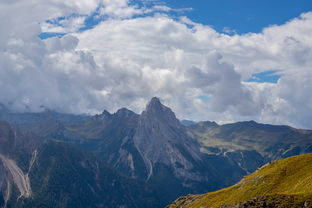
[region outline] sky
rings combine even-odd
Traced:
[[[307,0],[296,1],[216,0],[205,1],[177,0],[40,0],[1,0],[0,5],[0,102],[13,110],[38,112],[46,108],[62,112],[96,114],[106,110],[113,112],[122,107],[126,107],[138,113],[144,110],[146,103],[154,96],[159,97],[164,104],[172,108],[180,119],[217,121],[223,123],[245,120],[253,120],[264,123],[291,125],[295,127],[312,129],[312,81],[312,3]]]
[[[207,25],[209,25],[220,32],[230,31],[240,34],[253,32],[257,33],[261,32],[263,28],[272,25],[280,25],[298,16],[302,13],[312,11],[312,5],[311,1],[307,0],[294,1],[292,0],[218,0],[199,0],[195,1],[189,0],[168,0],[165,4],[175,8],[192,8],[192,12],[188,12],[186,15],[194,21]]]

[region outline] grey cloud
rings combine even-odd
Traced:
[[[185,18],[180,21],[174,20],[165,14],[131,19],[115,18],[106,20],[92,29],[79,33],[68,34],[61,38],[39,39],[38,35],[41,31],[41,23],[49,19],[74,13],[91,14],[103,1],[74,0],[70,1],[47,0],[45,4],[35,1],[16,1],[9,4],[0,2],[0,24],[8,27],[0,36],[0,101],[18,110],[25,110],[25,104],[33,111],[39,111],[42,105],[59,111],[77,113],[87,112],[91,113],[100,112],[105,108],[111,112],[121,107],[128,107],[138,112],[142,110],[149,99],[154,96],[161,97],[166,104],[172,107],[179,117],[200,120],[214,120],[222,122],[235,120],[254,119],[262,122],[291,124],[300,127],[312,128],[310,122],[312,114],[312,102],[309,95],[312,85],[309,81],[311,75],[312,21],[312,13],[307,13],[281,26],[274,26],[264,29],[262,33],[230,36],[218,33],[208,26],[197,24]],[[254,73],[268,70],[269,69],[280,69],[284,75],[277,84],[244,83],[244,80]],[[134,11],[132,6],[128,6],[127,1],[121,0],[118,4],[122,6],[111,5],[111,10],[102,11],[116,15],[130,15],[140,11]],[[201,100],[199,96],[208,96],[210,100],[207,104]],[[117,1],[104,1],[109,5]],[[15,14],[20,11],[20,15],[17,19]],[[185,24],[193,24],[191,28]]]

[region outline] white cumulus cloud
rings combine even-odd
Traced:
[[[151,97],[158,96],[175,111],[180,118],[188,118],[198,120],[215,120],[220,122],[253,119],[261,122],[293,125],[297,127],[312,128],[310,122],[312,118],[312,99],[309,95],[312,89],[311,77],[312,73],[312,13],[306,13],[282,25],[269,26],[260,33],[236,34],[230,35],[218,32],[206,25],[196,23],[186,17],[173,18],[167,13],[176,11],[164,5],[144,6],[125,0],[79,0],[71,1],[49,0],[28,0],[0,1],[0,23],[4,29],[0,34],[0,102],[20,111],[25,110],[40,111],[42,106],[64,112],[79,113],[95,113],[106,109],[113,111],[123,106],[140,112]],[[255,73],[263,72],[277,69],[282,76],[277,83],[254,83],[245,81]],[[85,26],[85,19],[94,14],[105,17],[99,24],[90,29],[80,32],[81,28]],[[54,37],[42,40],[37,36],[42,32],[54,32],[67,33],[61,38]]]

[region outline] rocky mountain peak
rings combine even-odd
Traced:
[[[176,117],[173,111],[169,108],[164,105],[160,102],[159,98],[155,97],[153,97],[149,103],[147,105],[145,111],[143,111],[141,117],[141,121],[144,121],[146,124],[147,120],[149,122],[147,123],[156,122],[159,124],[163,124],[180,128],[181,126],[179,121]]]
[[[105,109],[102,113],[102,115],[103,115],[108,117],[112,115],[106,110]]]
[[[145,111],[144,110],[143,114],[149,114],[151,116],[158,116],[163,114],[167,114],[169,113],[173,114],[173,112],[171,112],[171,110],[162,104],[159,98],[155,97],[153,97],[147,105]]]
[[[112,116],[112,114],[106,110],[105,110],[100,114],[95,115],[93,119],[99,121],[105,121],[111,118]]]
[[[149,110],[153,109],[156,110],[161,110],[163,106],[161,103],[159,98],[155,97],[153,97],[148,104],[146,109]]]
[[[148,171],[148,180],[154,173],[155,164],[163,164],[171,168],[174,174],[181,176],[186,171],[188,171],[193,168],[193,162],[196,161],[201,160],[201,155],[199,149],[199,145],[196,141],[189,137],[184,126],[179,121],[171,109],[161,104],[160,100],[158,98],[154,97],[148,104],[145,111],[141,114],[137,128],[134,137],[133,137],[135,145],[142,157],[145,163],[146,168]]]

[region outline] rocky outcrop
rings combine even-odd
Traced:
[[[7,158],[1,155],[0,154],[0,159],[4,165],[5,169],[9,172],[12,178],[14,183],[18,189],[20,193],[19,197],[18,198],[24,197],[26,198],[30,197],[32,192],[31,189],[30,181],[28,175],[29,174],[24,174],[23,172],[18,166],[15,161]],[[8,192],[10,192],[9,189]],[[7,180],[9,183],[8,179]],[[8,187],[10,186],[9,184]]]
[[[224,205],[219,208],[286,208],[284,207],[291,208],[312,208],[312,201],[310,200],[298,200],[296,196],[286,195],[277,195],[273,196],[268,196],[256,197],[250,200],[233,205]]]
[[[192,203],[201,197],[200,195],[192,195],[190,194],[186,196],[183,196],[174,201],[174,202],[170,205],[165,208],[183,208]]]
[[[17,130],[17,128],[13,127],[6,122],[0,120],[0,190],[2,194],[3,203],[3,207],[6,207],[8,201],[23,198],[30,198],[32,195],[31,185],[29,175],[32,166],[35,161],[36,157],[35,158],[36,153],[35,149],[40,145],[41,141],[35,136],[31,134],[23,134]]]

